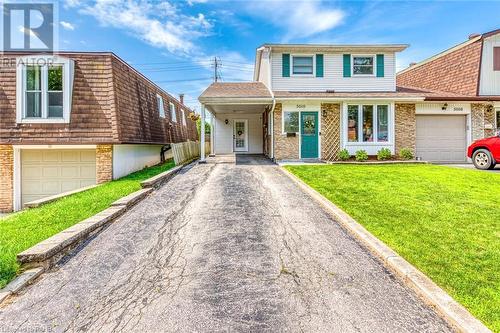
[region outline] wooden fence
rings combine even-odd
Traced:
[[[172,151],[175,164],[178,165],[182,164],[190,160],[200,157],[200,142],[188,141],[187,142],[179,143],[172,144]],[[205,153],[206,155],[210,154],[210,143],[206,141],[205,146]]]

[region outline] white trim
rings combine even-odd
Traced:
[[[290,77],[315,77],[316,65],[316,58],[315,54],[291,54],[290,56],[291,60],[290,73]],[[301,74],[294,74],[293,72],[293,68],[294,58],[296,57],[311,57],[313,61],[312,64],[312,72],[311,74],[307,73]]]
[[[351,73],[351,77],[375,77],[376,75],[376,55],[374,54],[351,54],[351,69],[350,67]],[[357,57],[371,57],[373,60],[372,70],[372,74],[354,74],[354,58]]]
[[[242,119],[238,118],[240,119],[233,119],[232,124],[233,122],[233,143],[232,148],[233,146],[233,152],[247,152],[249,151],[248,132],[248,119]],[[236,123],[238,122],[243,122],[244,124],[245,141],[245,145],[244,148],[236,148]]]
[[[14,146],[13,153],[13,206],[13,210],[16,211],[22,209],[21,186],[21,150],[18,146]]]
[[[60,56],[44,55],[38,56],[27,56],[16,58],[16,123],[69,123],[70,119],[72,104],[72,98],[74,71],[74,60]],[[26,108],[25,95],[26,79],[25,70],[26,65],[40,65],[41,69],[41,118],[26,118]],[[48,65],[58,65],[62,66],[63,76],[63,118],[48,118],[48,100],[47,102],[48,90],[47,84],[48,76]]]
[[[50,144],[52,145],[14,145],[14,148],[21,149],[94,149],[98,146],[96,145],[54,145]]]

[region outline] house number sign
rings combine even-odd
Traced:
[[[298,109],[305,109],[306,107],[306,105],[304,104],[297,104],[296,107]]]

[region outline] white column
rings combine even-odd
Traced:
[[[210,116],[210,145],[211,149],[210,153],[211,155],[215,155],[215,141],[214,136],[215,138],[214,121],[214,114],[211,113]]]
[[[200,137],[201,135],[200,142],[200,146],[201,144],[200,151],[200,162],[205,162],[205,107],[202,103],[201,108],[201,120]]]

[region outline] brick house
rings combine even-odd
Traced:
[[[428,81],[429,85],[409,84],[401,79],[406,73],[396,74],[395,66],[397,53],[406,49],[409,45],[317,45],[265,44],[257,49],[253,83],[213,83],[198,97],[202,107],[202,121],[207,110],[212,116],[213,126],[211,134],[213,154],[235,153],[239,154],[252,153],[264,154],[275,160],[291,160],[304,159],[337,160],[340,149],[346,149],[352,154],[361,149],[374,156],[383,147],[396,154],[403,148],[411,149],[420,159],[437,162],[466,162],[466,146],[474,139],[494,134],[494,108],[500,107],[500,85],[497,76],[495,89],[485,90],[486,95],[477,92],[479,69],[468,63],[485,66],[485,61],[478,60],[487,48],[466,43],[464,50],[475,55],[458,56],[458,67],[464,69],[463,73],[450,64],[440,66],[456,71],[442,76],[454,77],[458,74],[471,77],[458,82],[436,83],[441,76],[427,80],[425,65],[416,65],[411,68],[423,68],[420,77]],[[496,38],[496,32],[475,37],[480,45],[485,41]]]
[[[56,55],[9,53],[4,53],[0,59],[0,211],[7,212],[20,209],[27,202],[74,189],[119,178],[139,169],[159,163],[162,148],[171,143],[197,139],[196,125],[189,117],[190,109],[149,80],[113,53],[63,52]]]

